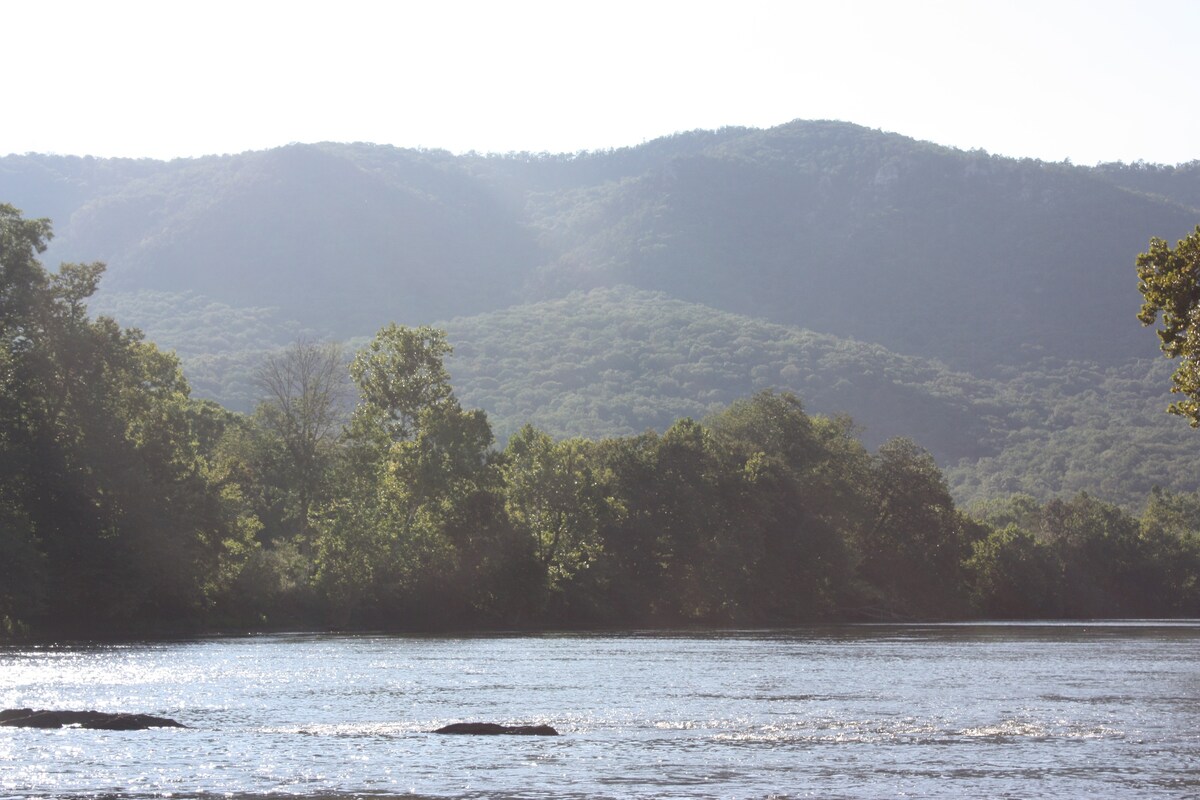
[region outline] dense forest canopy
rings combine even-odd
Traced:
[[[454,347],[440,328],[386,325],[349,360],[339,345],[300,340],[261,361],[254,374],[262,399],[249,416],[193,399],[177,359],[106,317],[90,317],[87,307],[105,267],[101,263],[64,264],[53,274],[40,264],[51,227],[2,204],[0,227],[0,634],[92,636],[300,626],[407,629],[519,626],[770,625],[837,619],[1172,615],[1200,614],[1200,494],[1153,490],[1140,517],[1083,493],[1044,504],[1024,494],[993,498],[970,516],[958,508],[933,457],[909,438],[891,438],[872,451],[859,440],[850,417],[811,415],[795,394],[767,389],[658,432],[601,438],[556,438],[529,424],[497,450],[487,413],[462,406],[445,365]]]
[[[736,128],[678,134],[621,150],[572,154],[463,155],[362,144],[299,145],[238,155],[162,161],[29,155],[0,158],[0,195],[35,217],[52,217],[58,234],[45,255],[51,262],[102,259],[109,269],[92,305],[178,353],[196,394],[248,413],[258,400],[254,371],[264,357],[300,338],[366,342],[381,320],[435,325],[450,332],[458,353],[447,362],[461,396],[487,410],[501,442],[529,421],[559,436],[606,436],[665,430],[677,417],[702,416],[760,388],[796,391],[814,411],[852,413],[872,447],[894,435],[913,435],[935,454],[960,502],[1018,489],[1045,500],[1087,488],[1134,511],[1153,485],[1188,492],[1200,486],[1190,463],[1194,444],[1154,412],[1169,403],[1153,337],[1128,321],[1140,298],[1128,264],[1153,235],[1172,241],[1192,230],[1200,213],[1200,164],[1072,166],[960,151],[844,123],[799,121],[767,130]]]
[[[767,130],[733,129],[675,135],[637,148],[572,156],[463,156],[369,145],[299,145],[239,155],[159,162],[26,155],[0,158],[0,187],[26,214],[55,218],[58,237],[48,257],[65,260],[103,259],[109,266],[106,291],[192,292],[240,308],[276,307],[284,317],[339,337],[369,335],[358,319],[403,319],[416,325],[498,309],[575,290],[624,284],[727,311],[885,345],[898,353],[938,358],[976,373],[1042,356],[1111,362],[1154,353],[1152,344],[1122,323],[1136,290],[1129,280],[1129,254],[1140,252],[1151,234],[1174,240],[1194,227],[1200,172],[1194,169],[1087,168],[963,152],[843,123],[797,122]]]
[[[1185,308],[1170,275],[1192,275],[1185,239],[1173,253],[1164,242],[1199,229],[1200,164],[1073,166],[968,153],[841,123],[800,121],[768,130],[737,128],[681,134],[613,152],[489,156],[329,143],[171,162],[27,155],[1,158],[0,255],[0,461],[0,627],[11,633],[106,633],[305,625],[380,628],[784,623],[823,619],[1197,613],[1198,479],[1187,425],[1165,414],[1171,368],[1136,321],[1138,251],[1145,320]],[[1192,327],[1163,328],[1184,356]],[[1188,396],[1187,358],[1175,384]]]

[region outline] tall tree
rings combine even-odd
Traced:
[[[736,463],[745,486],[745,508],[739,516],[743,553],[725,561],[738,560],[758,571],[752,601],[759,619],[779,621],[827,616],[846,590],[850,566],[846,543],[847,532],[855,527],[862,500],[850,486],[857,473],[866,471],[866,456],[858,445],[849,446],[850,421],[813,419],[804,412],[800,399],[791,394],[766,391],[732,405],[708,421],[715,434],[737,457]],[[759,550],[756,561],[748,556]]]
[[[972,544],[987,532],[956,509],[944,479],[931,455],[910,440],[901,438],[887,441],[872,459],[868,495],[873,517],[864,528],[860,541],[862,574],[880,594],[880,600],[902,613],[926,616],[954,616],[962,613],[966,602],[966,576],[962,563],[970,555]]]
[[[1034,535],[1014,524],[1009,524],[972,543],[972,553],[964,565],[970,577],[970,596],[975,610],[986,617],[1005,619],[1057,616],[1061,614],[1060,596],[1063,567],[1053,549]]]
[[[409,328],[392,323],[378,332],[370,344],[356,356],[351,365],[351,375],[360,390],[361,402],[355,413],[356,421],[386,434],[392,442],[416,437],[422,411],[450,400],[453,394],[443,360],[453,352],[444,331],[430,327]]]
[[[1172,249],[1165,240],[1152,237],[1148,251],[1139,255],[1136,260],[1140,291],[1145,299],[1137,318],[1146,326],[1155,324],[1161,313],[1160,348],[1166,357],[1181,360],[1173,376],[1172,392],[1183,395],[1183,399],[1170,404],[1168,411],[1188,418],[1192,427],[1200,427],[1200,224]]]
[[[300,340],[283,351],[267,356],[256,373],[257,382],[265,397],[259,408],[259,416],[265,427],[277,435],[287,451],[291,476],[296,495],[296,533],[302,553],[308,550],[310,509],[321,488],[345,412],[345,403],[348,391],[345,360],[342,347],[335,343],[316,343]]]
[[[474,516],[467,509],[488,507],[487,494],[498,482],[491,446],[493,434],[483,411],[464,411],[453,394],[442,359],[451,350],[443,331],[426,327],[413,329],[393,324],[386,327],[355,357],[350,370],[361,396],[353,416],[341,476],[345,494],[323,511],[318,539],[318,578],[345,618],[370,608],[407,613],[453,603],[451,584],[460,573],[460,549],[473,547],[465,522]]]
[[[45,301],[48,277],[37,259],[52,234],[48,219],[26,220],[12,205],[0,204],[0,588],[0,633],[21,627],[41,608],[44,597],[45,565],[36,525],[26,506],[33,490],[28,469],[33,452],[29,415],[32,402],[30,380],[38,316]]]
[[[549,589],[558,589],[580,570],[588,567],[597,555],[601,496],[587,459],[587,443],[577,439],[555,442],[545,433],[527,424],[508,442],[502,469],[506,492],[508,513],[518,527],[530,537],[535,556],[545,572]]]
[[[160,351],[134,330],[122,330],[111,318],[89,319],[86,301],[94,293],[103,270],[102,264],[64,264],[56,274],[47,273],[36,260],[51,232],[45,221],[25,221],[12,206],[0,206],[0,425],[0,516],[8,527],[0,557],[40,582],[18,608],[0,608],[0,617],[32,619],[46,629],[82,631],[163,624],[179,626],[198,619],[217,588],[228,543],[238,539],[237,527],[208,483],[189,412],[188,389],[175,356]]]

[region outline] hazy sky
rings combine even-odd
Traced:
[[[30,152],[166,158],[267,148],[297,141],[359,141],[487,152],[518,150],[565,152],[630,145],[678,131],[736,125],[767,127],[795,119],[840,119],[961,148],[1085,164],[1114,160],[1174,163],[1200,159],[1200,0],[946,2],[823,0],[816,2],[737,1],[469,2],[292,2],[156,0],[152,2],[30,0],[3,4],[4,119],[0,126],[0,154]]]

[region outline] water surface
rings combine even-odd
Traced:
[[[173,717],[190,727],[136,732],[0,729],[0,796],[212,797],[235,795],[495,797],[1193,797],[1200,794],[1200,622],[846,626],[746,632],[424,637],[296,635],[94,646],[0,648],[0,705],[141,712]],[[561,737],[442,737],[427,732],[455,720],[551,724]]]

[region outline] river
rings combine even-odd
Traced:
[[[0,647],[0,706],[139,712],[173,717],[189,727],[132,732],[0,728],[0,797],[392,797],[499,798],[696,797],[1194,797],[1200,795],[1200,621],[840,626],[761,631],[452,636],[280,635],[98,645]],[[559,729],[559,737],[464,737],[431,735],[430,730],[453,721],[545,723]]]

